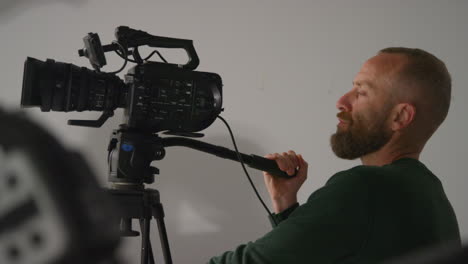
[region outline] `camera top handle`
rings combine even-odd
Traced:
[[[172,38],[156,36],[151,35],[143,31],[139,30],[135,30],[130,28],[126,26],[120,26],[116,28],[115,34],[116,38],[119,43],[128,48],[141,46],[146,45],[150,47],[169,48],[179,48],[184,49],[187,53],[189,59],[187,63],[183,65],[180,65],[168,63],[165,64],[173,65],[185,69],[189,70],[193,70],[197,68],[199,64],[199,59],[194,47],[193,40]]]
[[[100,68],[106,64],[104,53],[110,51],[116,51],[124,48],[126,53],[128,48],[134,48],[134,54],[139,57],[137,49],[140,46],[146,46],[157,48],[177,48],[184,49],[188,56],[188,63],[181,65],[170,63],[165,63],[163,64],[168,65],[189,70],[193,70],[197,68],[200,62],[194,47],[192,40],[172,38],[156,36],[151,35],[144,31],[132,29],[126,26],[118,26],[115,31],[115,36],[117,40],[117,43],[101,46],[101,45],[98,35],[90,32],[84,39],[85,45],[85,49],[78,50],[79,56],[87,56],[95,69]],[[140,59],[136,58],[139,64],[144,62]]]

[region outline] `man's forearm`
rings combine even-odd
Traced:
[[[278,214],[296,204],[297,202],[297,198],[296,196],[291,196],[293,197],[272,198],[272,201],[274,212]]]

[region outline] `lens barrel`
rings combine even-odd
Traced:
[[[86,68],[67,63],[57,62],[51,59],[42,61],[29,57],[25,60],[21,105],[23,107],[40,107],[41,111],[61,111],[65,112],[74,111],[98,111],[113,110],[119,107],[125,107],[125,94],[127,90],[123,81],[113,74],[94,71]]]

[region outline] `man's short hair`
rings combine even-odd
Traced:
[[[449,110],[451,98],[451,77],[444,63],[432,54],[423,50],[414,48],[396,47],[391,47],[380,50],[380,53],[401,54],[407,58],[407,62],[402,67],[398,73],[401,81],[417,91],[413,93],[416,97],[415,102],[418,111],[424,111],[424,116],[425,122],[429,127],[429,137],[436,130],[445,119]]]

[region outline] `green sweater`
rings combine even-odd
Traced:
[[[273,216],[278,224],[269,233],[257,240],[238,247],[210,260],[208,264],[220,264],[224,263],[237,264],[243,263],[296,264],[307,263],[316,264],[339,263],[376,263],[420,249],[440,243],[453,242],[460,244],[460,235],[455,214],[438,178],[419,161],[414,159],[404,158],[382,167],[372,166],[357,166],[351,169],[337,173],[329,179],[325,186],[310,195],[306,203],[300,206],[296,205],[279,214]]]

